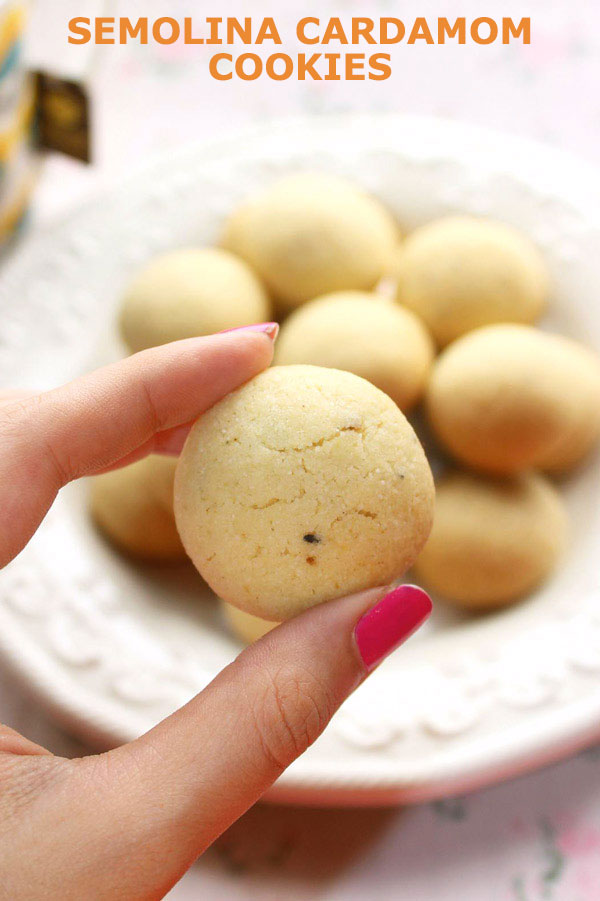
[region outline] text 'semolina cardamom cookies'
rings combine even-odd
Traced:
[[[117,547],[131,555],[148,560],[165,561],[185,560],[186,555],[177,531],[173,510],[173,486],[177,459],[170,456],[150,455],[132,464],[92,478],[90,494],[90,511],[98,526]]]
[[[380,202],[349,182],[329,175],[304,173],[284,178],[244,203],[227,222],[222,239],[223,246],[242,257],[261,277],[280,307],[290,309],[322,294],[345,289],[370,290],[389,269],[398,239],[398,231],[394,220]]]
[[[545,306],[549,285],[549,279],[543,259],[529,239],[513,228],[498,222],[467,216],[448,216],[416,229],[398,249],[391,272],[397,283],[397,300],[419,315],[427,325],[440,346],[444,346],[465,333],[488,324],[501,322],[532,323],[538,319]]]
[[[504,479],[494,479],[456,471],[444,476],[437,484],[435,517],[432,532],[414,568],[415,575],[425,585],[456,605],[467,608],[480,609],[508,604],[528,593],[546,579],[554,569],[566,545],[568,528],[566,512],[561,497],[545,476],[531,473]]]
[[[195,565],[218,597],[266,620],[282,621],[315,604],[355,591],[392,582],[412,565],[428,536],[433,516],[434,488],[430,468],[415,433],[395,403],[370,383],[348,372],[302,365],[272,367],[226,397],[200,418],[190,433],[179,461],[175,482],[175,515],[182,541]]]
[[[557,471],[569,469],[585,457],[600,438],[600,361],[594,353],[571,339],[527,326],[506,324],[484,327],[462,337],[443,352],[434,365],[426,396],[429,419],[435,433],[445,448],[459,460],[477,469],[499,474],[509,474],[532,467]]]
[[[243,261],[227,251],[217,248],[193,248],[189,247],[168,252],[155,258],[138,273],[126,290],[120,314],[120,327],[123,338],[129,349],[133,352],[181,339],[206,335],[267,320],[271,314],[270,302],[264,289],[257,277]]]
[[[279,364],[310,364],[349,371],[366,379],[390,396],[402,410],[407,411],[419,400],[425,389],[434,355],[433,342],[422,322],[415,314],[373,293],[349,291],[329,294],[311,301],[293,313],[283,325],[276,348],[275,361]]]

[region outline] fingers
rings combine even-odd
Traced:
[[[29,396],[0,404],[0,485],[3,491],[3,504],[0,510],[0,565],[5,565],[29,540],[62,486],[73,479],[134,460],[152,450],[166,447],[170,453],[180,447],[187,427],[204,411],[225,395],[267,367],[271,362],[274,332],[250,329],[183,341],[141,352],[45,394]]]
[[[319,606],[280,626],[241,654],[203,693],[140,739],[107,755],[82,761],[79,774],[83,784],[81,807],[77,815],[81,858],[86,859],[109,846],[113,872],[105,872],[105,879],[118,878],[123,897],[161,897],[205,848],[271,785],[281,772],[317,738],[341,703],[361,682],[378,661],[411,634],[427,618],[432,606],[426,594],[414,586],[405,586],[386,595],[381,588]],[[96,887],[95,897],[111,897],[111,883]],[[135,860],[135,870],[127,873],[127,861]]]
[[[266,333],[247,331],[186,340],[144,351],[78,379],[58,389],[26,400],[14,410],[15,424],[27,433],[27,439],[46,456],[56,470],[61,484],[117,462],[160,433],[191,422],[223,396],[266,367],[272,358],[272,342]]]
[[[152,453],[171,456],[179,456],[182,450],[188,435],[195,420],[180,426],[158,433],[138,448],[115,462],[98,469],[97,473],[105,472],[128,465]]]
[[[81,898],[143,900],[162,898],[207,846],[260,796],[285,768],[314,741],[344,699],[386,655],[411,634],[427,618],[432,606],[426,594],[412,585],[387,592],[380,588],[322,605],[279,627],[243,653],[190,703],[134,743],[106,754],[73,762],[50,756],[9,730],[5,734],[7,753],[0,753],[0,868],[5,875],[5,895],[16,901],[34,896],[69,901]]]
[[[35,756],[42,755],[51,755],[48,750],[26,738],[10,727],[0,723],[0,761],[3,755]]]
[[[16,401],[23,400],[33,395],[33,392],[19,389],[8,389],[0,391],[0,407],[12,403]]]

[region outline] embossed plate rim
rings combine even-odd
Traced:
[[[342,709],[321,741],[283,775],[270,797],[297,803],[391,803],[421,800],[483,784],[553,759],[600,735],[600,619],[597,611],[600,582],[591,572],[582,575],[577,607],[553,608],[551,619],[526,612],[468,629],[454,651],[444,639],[427,642],[430,655],[439,647],[439,658],[429,662],[423,645],[405,648],[402,685],[397,683],[397,671],[385,667]],[[366,186],[376,188],[379,175],[366,165],[404,165],[414,174],[436,168],[447,176],[447,207],[477,210],[486,185],[499,178],[507,193],[528,189],[548,204],[550,229],[553,209],[561,209],[566,221],[564,234],[576,249],[600,233],[600,182],[594,169],[561,153],[523,140],[441,120],[373,115],[295,120],[273,124],[214,144],[182,149],[86,203],[51,229],[27,239],[0,276],[0,307],[5,317],[0,329],[0,376],[5,382],[31,341],[68,350],[53,366],[23,373],[22,384],[55,382],[81,367],[81,339],[107,315],[97,309],[77,267],[79,257],[98,261],[94,241],[86,243],[86,230],[109,250],[115,210],[142,229],[143,206],[169,212],[170,190],[182,190],[202,173],[208,184],[233,167],[241,184],[257,172],[283,170],[293,162],[340,159],[341,171],[357,169]],[[132,654],[130,671],[150,666],[155,683],[165,676],[168,697],[143,704],[144,686],[129,686],[130,700],[93,687],[94,652],[59,631],[65,618],[76,622],[75,636],[90,630],[90,610],[81,605],[81,593],[98,590],[99,634],[110,617],[102,617],[105,587],[93,574],[62,572],[61,581],[31,588],[29,600],[38,599],[37,613],[27,613],[27,579],[49,567],[68,518],[67,504],[61,498],[33,545],[0,575],[0,650],[4,659],[69,728],[101,745],[132,738],[209,679],[213,671],[186,660],[178,676],[172,664]],[[26,291],[40,265],[46,281],[59,292],[62,284],[78,284],[76,309],[57,310],[38,326],[25,307],[10,305],[17,291]],[[513,644],[525,681],[512,683],[513,672],[506,661],[482,660],[481,648],[492,639]],[[434,672],[437,678],[415,706],[406,686],[414,679],[424,685]],[[554,653],[528,655],[518,643],[531,647],[556,642]],[[504,727],[476,732],[491,710]],[[415,722],[434,750],[425,753],[415,745]],[[148,248],[142,243],[126,250],[132,265]],[[388,698],[373,718],[378,693]],[[436,705],[431,700],[441,688],[448,693]],[[117,678],[110,668],[101,671],[105,680]],[[221,214],[217,200],[206,218]],[[563,641],[570,634],[579,657]],[[559,239],[550,233],[546,239],[550,249]],[[166,231],[147,243],[169,240]],[[398,692],[397,706],[388,702]]]

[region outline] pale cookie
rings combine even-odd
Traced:
[[[501,223],[467,216],[455,216],[437,220],[414,231],[398,249],[392,273],[396,280],[398,301],[418,314],[428,326],[439,345],[444,346],[464,333],[488,324],[500,322],[532,323],[539,318],[545,306],[549,283],[545,265],[535,246],[521,233]]]
[[[451,472],[437,483],[435,519],[431,535],[414,568],[415,576],[428,587],[458,606],[475,609],[508,604],[531,591],[548,577],[555,567],[565,547],[568,529],[567,518],[562,500],[550,482],[539,474],[521,474],[513,478],[493,480],[462,472]]]
[[[178,528],[187,552],[217,596],[261,618],[278,622],[325,600],[375,586],[388,584],[408,570],[428,536],[433,515],[434,489],[431,473],[423,451],[410,425],[391,399],[366,381],[348,372],[308,366],[271,367],[214,406],[193,427],[180,459],[175,480],[175,511]]]
[[[275,352],[275,362],[284,365],[301,363],[317,365],[349,371],[366,379],[386,393],[406,412],[420,399],[426,385],[434,355],[433,343],[427,331],[417,316],[376,294],[347,291],[325,295],[308,303],[293,313],[286,321],[281,330]]]
[[[301,174],[282,179],[237,209],[227,223],[222,240],[223,246],[242,257],[261,277],[282,309],[291,309],[321,294],[346,289],[368,290],[374,287],[383,274],[389,270],[398,238],[397,228],[392,217],[379,202],[345,180],[323,174]]]
[[[117,547],[131,555],[149,560],[164,561],[184,560],[186,555],[176,528],[173,511],[173,485],[177,458],[168,456],[151,455],[128,466],[94,477],[91,482],[90,501],[91,515],[104,533]]]
[[[129,285],[124,295],[120,317],[120,327],[123,339],[132,352],[186,338],[206,335],[267,320],[271,315],[270,301],[256,276],[243,261],[227,251],[217,248],[182,248],[156,257],[141,270]]]
[[[248,613],[228,603],[221,601],[221,608],[226,625],[236,638],[246,644],[252,644],[276,627],[277,623],[265,620]]]
[[[520,325],[495,325],[480,329],[465,336],[446,349],[434,366],[426,396],[429,416],[434,432],[445,447],[458,459],[478,469],[499,474],[510,474],[530,467],[565,469],[577,464],[600,438],[600,362],[594,353],[573,340]]]

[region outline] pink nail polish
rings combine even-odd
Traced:
[[[279,332],[279,325],[275,322],[269,322],[267,323],[260,323],[223,330],[220,334],[245,331],[255,331],[265,333],[274,342]]]
[[[403,585],[391,591],[359,620],[355,628],[355,638],[359,652],[367,671],[371,671],[387,656],[414,633],[428,618],[432,610],[432,603],[427,593],[419,587],[412,585]]]

